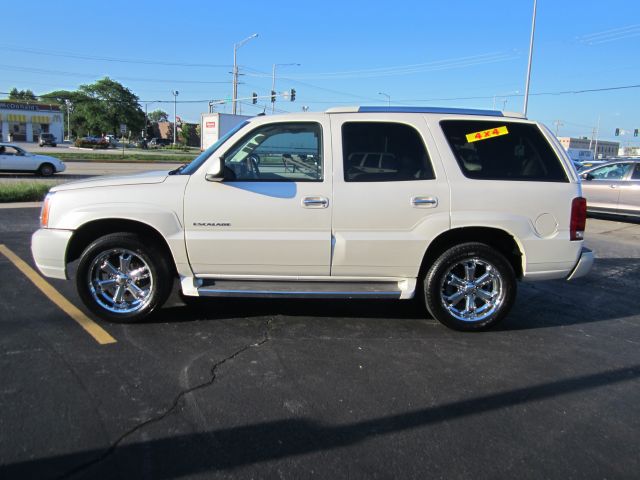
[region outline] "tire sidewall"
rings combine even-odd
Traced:
[[[452,247],[441,254],[429,269],[424,281],[424,295],[427,308],[433,317],[448,327],[456,330],[467,331],[475,331],[489,329],[503,320],[513,305],[517,289],[517,280],[513,267],[503,255],[488,245],[476,242],[469,242]],[[488,262],[496,268],[502,277],[503,282],[504,296],[503,302],[495,312],[485,319],[475,322],[466,322],[453,317],[442,304],[440,291],[444,276],[452,266],[465,260],[475,258]]]
[[[97,239],[88,246],[81,255],[76,274],[76,286],[80,297],[89,310],[99,317],[110,321],[124,323],[131,323],[139,321],[151,314],[163,304],[171,290],[172,282],[167,263],[160,251],[152,246],[152,241],[143,239],[135,234],[111,234]],[[154,286],[149,303],[141,309],[134,312],[124,313],[115,313],[105,309],[96,302],[91,291],[90,269],[94,259],[102,253],[115,248],[121,248],[129,250],[142,258],[147,264],[154,281]]]

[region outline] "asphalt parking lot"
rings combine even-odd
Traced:
[[[206,301],[187,307],[175,296],[157,317],[138,325],[95,324],[81,312],[75,317],[62,307],[60,298],[80,307],[72,282],[46,280],[61,297],[41,292],[28,274],[30,234],[37,228],[38,208],[0,209],[0,329],[0,478],[472,478],[638,478],[640,459],[640,224],[589,218],[586,244],[596,251],[597,263],[589,276],[574,281],[521,284],[515,308],[500,329],[474,334],[454,332],[423,316],[420,306],[411,302],[231,300]]]

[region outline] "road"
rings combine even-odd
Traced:
[[[30,174],[0,173],[0,183],[5,182],[26,182],[64,183],[75,180],[101,175],[114,175],[129,174],[154,170],[169,170],[179,167],[182,163],[157,163],[137,162],[121,163],[89,161],[85,162],[65,162],[67,169],[63,172],[50,177],[40,177]]]
[[[186,308],[175,294],[157,317],[139,325],[99,324],[116,342],[100,344],[32,283],[6,254],[0,256],[0,478],[286,478],[454,478],[496,479],[637,478],[640,464],[640,224],[589,219],[586,240],[599,257],[590,275],[572,282],[521,283],[515,308],[501,329],[477,334],[456,333],[425,317],[418,303],[395,301],[208,300]],[[38,209],[0,209],[0,243],[30,265],[29,236],[37,227]],[[49,280],[50,285],[74,305],[81,305],[71,282]]]

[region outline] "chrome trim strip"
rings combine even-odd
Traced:
[[[239,290],[221,289],[199,288],[198,292],[200,296],[228,296],[251,297],[301,297],[326,298],[345,297],[390,298],[400,298],[401,291],[383,292],[356,292],[358,291],[346,292],[328,291],[324,292],[312,291],[278,291],[256,290]]]

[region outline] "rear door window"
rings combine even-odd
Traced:
[[[471,179],[486,180],[569,182],[560,160],[539,129],[536,125],[501,121],[446,120],[439,123],[464,175]]]
[[[344,178],[348,182],[382,182],[397,181],[430,180],[435,178],[433,168],[423,141],[418,131],[413,127],[405,124],[388,122],[345,122],[342,127],[342,134]]]

